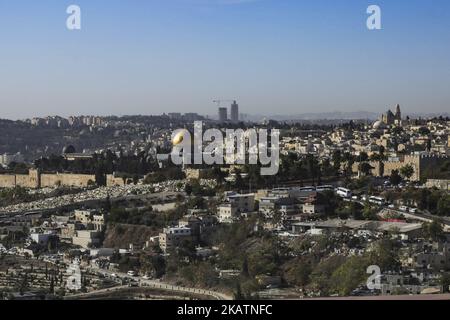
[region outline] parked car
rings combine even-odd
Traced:
[[[404,212],[408,212],[408,207],[404,206],[400,206],[399,209],[399,210]]]

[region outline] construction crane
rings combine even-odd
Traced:
[[[228,102],[235,103],[236,101],[235,99],[231,100],[232,99],[219,100],[221,99],[219,99],[213,100],[213,103],[216,103],[219,108],[221,106],[223,102]]]
[[[216,103],[219,109],[219,121],[227,121],[228,117],[227,112],[228,114],[227,108],[225,108],[221,107],[221,103],[224,102],[231,102],[231,106],[230,119],[233,122],[238,122],[239,120],[239,107],[236,101],[237,100],[222,100],[216,99],[218,100],[213,100],[214,103]]]

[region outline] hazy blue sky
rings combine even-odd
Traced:
[[[450,112],[450,1],[446,0],[309,0],[52,0],[0,0],[0,118],[21,118],[46,115],[95,114],[159,114],[172,111],[216,114],[215,98],[237,98],[244,113],[275,114],[364,110],[381,112],[397,103],[402,105],[404,112]],[[366,9],[369,4],[378,4],[382,10],[382,31],[369,31],[366,27]],[[82,8],[82,31],[66,30],[66,8],[72,3]]]

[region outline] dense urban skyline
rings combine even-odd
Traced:
[[[447,1],[375,1],[382,9],[382,30],[369,31],[366,27],[368,1],[304,1],[213,1],[191,0],[155,1],[62,1],[56,4],[52,1],[2,1],[0,5],[0,38],[2,42],[0,57],[3,63],[0,79],[0,118],[14,119],[57,114],[63,116],[74,114],[160,114],[164,112],[195,112],[214,115],[218,110],[212,99],[237,99],[243,111],[250,114],[296,114],[312,112],[349,111],[368,111],[380,113],[398,103],[412,113],[449,111],[450,93],[447,88],[450,81],[449,43],[450,5]],[[74,2],[82,9],[82,29],[77,31],[66,30],[66,8]]]

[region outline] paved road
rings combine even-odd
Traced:
[[[188,293],[209,296],[217,300],[234,300],[231,296],[220,292],[209,290],[177,286],[167,283],[155,280],[145,280],[141,278],[135,277],[133,279],[138,281],[140,287],[145,287],[159,289],[167,291]],[[98,290],[93,292],[78,294],[65,297],[68,299],[85,298],[96,295],[104,293],[108,293],[122,290],[130,287],[126,286],[120,286],[112,288]],[[122,279],[126,278],[133,278],[123,273],[116,273],[105,270],[95,269],[98,272],[111,276],[114,274]]]
[[[19,215],[24,216],[28,215],[37,214],[51,213],[57,210],[67,209],[72,208],[83,206],[88,206],[97,204],[106,200],[106,197],[98,197],[100,198],[93,199],[76,201],[69,203],[62,204],[51,208],[39,209],[35,209],[16,211],[4,211],[3,212],[4,208],[0,208],[0,219],[5,219],[13,217]],[[130,194],[117,197],[111,197],[109,201],[113,202],[125,200],[131,200],[152,199],[157,199],[161,201],[165,201],[171,199],[175,199],[178,194],[184,195],[184,192],[168,191],[164,191],[156,193],[149,193],[137,195]],[[74,196],[78,196],[75,193]],[[42,200],[38,200],[37,202]]]
[[[450,217],[441,217],[433,215],[428,213],[422,212],[412,213],[404,212],[399,210],[393,209],[384,208],[383,211],[386,212],[392,212],[394,213],[403,215],[405,218],[414,219],[425,222],[431,222],[435,219],[437,218],[441,220],[444,226],[444,230],[446,231],[450,231]]]
[[[130,288],[127,286],[119,286],[111,288],[103,289],[102,289],[94,291],[87,293],[83,293],[71,295],[68,295],[64,297],[65,300],[69,300],[81,298],[87,298],[95,296],[99,294],[109,293],[116,292]]]
[[[420,212],[412,213],[401,211],[397,209],[393,209],[389,208],[386,206],[382,206],[381,208],[380,206],[381,212],[391,212],[397,214],[402,215],[407,218],[412,219],[414,219],[425,222],[431,222],[435,219],[437,218],[441,220],[444,226],[444,230],[446,231],[450,231],[450,217],[445,217],[447,216],[442,217],[436,216],[428,212]],[[364,206],[366,201],[351,199],[345,199],[346,201],[350,201],[358,203]]]

